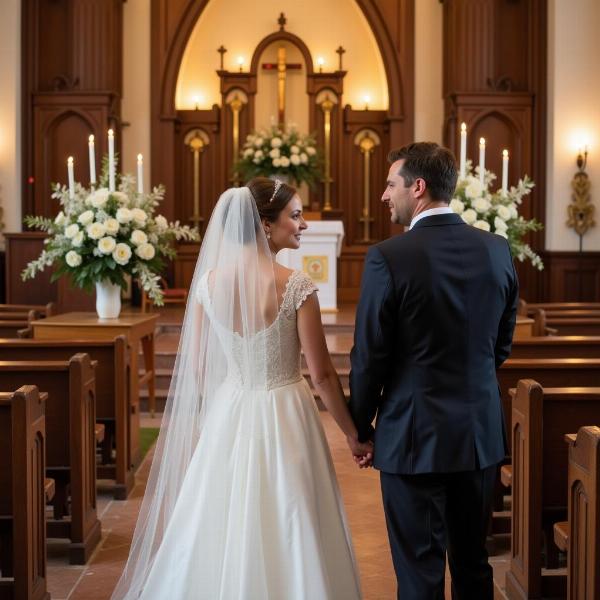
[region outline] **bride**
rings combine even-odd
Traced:
[[[372,447],[359,443],[340,385],[327,351],[314,284],[304,273],[287,269],[274,260],[279,249],[298,248],[305,225],[300,201],[293,187],[265,178],[255,178],[246,187],[229,189],[220,197],[209,222],[194,274],[173,376],[151,470],[126,567],[111,598],[162,600],[351,600],[361,598],[360,585],[348,527],[327,442],[311,390],[301,373],[300,346],[304,352],[311,378],[329,412],[346,436],[356,461],[364,466],[370,462]]]

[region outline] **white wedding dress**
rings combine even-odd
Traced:
[[[296,311],[315,288],[311,280],[296,270],[289,279],[277,317],[270,326],[247,339],[219,324],[213,313],[206,273],[199,282],[197,296],[224,348],[233,349],[227,360],[228,374],[214,397],[206,399],[204,424],[174,509],[140,597],[147,600],[351,600],[361,598],[359,579],[348,528],[332,461],[316,405],[308,384],[301,374],[300,348],[296,324]],[[267,361],[267,388],[242,391],[241,382],[253,376],[238,358],[251,352],[258,371]],[[263,355],[271,348],[278,350],[272,355]]]

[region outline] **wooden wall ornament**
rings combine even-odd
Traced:
[[[323,113],[324,166],[323,187],[324,191],[323,198],[323,211],[332,211],[331,194],[331,185],[333,181],[331,174],[332,122],[332,111],[339,101],[335,93],[332,90],[326,89],[320,92],[316,98],[316,102],[320,107]]]
[[[374,241],[371,237],[371,224],[375,221],[371,216],[371,187],[370,183],[371,163],[371,157],[376,147],[381,144],[381,140],[375,131],[369,129],[365,129],[358,132],[354,138],[354,144],[359,147],[360,151],[363,156],[363,201],[362,214],[359,220],[363,226],[363,237],[359,241],[362,243],[368,244]]]
[[[229,108],[231,112],[231,145],[232,151],[230,164],[233,166],[239,155],[240,149],[240,114],[243,110],[244,106],[248,104],[248,96],[241,90],[235,89],[230,91],[225,99],[225,103]],[[232,183],[237,187],[240,182],[237,172],[232,172]]]
[[[200,209],[200,165],[201,155],[210,143],[209,137],[202,129],[193,129],[184,137],[184,144],[188,146],[193,156],[193,175],[194,179],[193,186],[193,213],[189,220],[195,227],[200,228],[204,221],[204,217],[202,217]]]

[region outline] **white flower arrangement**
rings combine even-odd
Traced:
[[[52,282],[64,275],[70,276],[74,284],[90,292],[96,282],[106,280],[126,288],[125,273],[138,279],[141,286],[156,305],[163,305],[163,293],[159,285],[160,274],[163,270],[165,259],[173,259],[177,255],[172,243],[176,240],[199,241],[198,230],[177,222],[169,223],[163,215],[155,215],[155,210],[164,197],[164,188],[160,186],[153,189],[151,193],[138,193],[132,175],[122,175],[117,190],[111,193],[107,188],[108,172],[105,164],[98,189],[87,189],[76,183],[73,199],[67,187],[55,183],[52,197],[59,200],[62,209],[54,219],[29,216],[24,219],[27,226],[48,232],[44,249],[37,259],[30,262],[21,274],[23,280],[31,279],[47,267],[55,266]]]
[[[289,127],[286,132],[273,125],[271,128],[253,132],[247,137],[234,169],[246,181],[257,176],[264,176],[283,175],[295,181],[298,185],[305,181],[311,186],[322,177],[321,159],[313,136],[300,134],[294,127]]]
[[[543,261],[523,239],[526,232],[539,230],[543,227],[536,219],[526,220],[518,214],[518,208],[522,203],[523,197],[529,194],[534,186],[533,181],[526,176],[504,193],[500,190],[493,192],[489,191],[492,182],[496,179],[496,175],[485,169],[483,185],[479,178],[479,167],[476,168],[477,176],[472,173],[471,161],[466,161],[466,176],[458,181],[454,197],[450,203],[450,208],[461,217],[468,224],[483,230],[492,232],[507,239],[513,255],[520,261],[529,260],[533,266],[539,270],[543,270]]]

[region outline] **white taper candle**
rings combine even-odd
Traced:
[[[481,185],[485,185],[485,140],[482,136],[480,139],[479,154],[479,177]]]
[[[108,144],[109,166],[109,191],[114,193],[115,189],[115,173],[114,150],[114,133],[112,129],[108,129]]]
[[[75,187],[74,176],[74,161],[72,156],[69,156],[67,160],[68,177],[69,195],[69,199],[74,199],[75,194],[74,185]]]
[[[142,195],[143,192],[143,158],[142,154],[137,154],[137,192]]]
[[[509,154],[507,149],[504,149],[502,153],[503,157],[502,166],[502,192],[504,195],[507,193],[508,185],[508,172]]]
[[[89,152],[89,159],[90,181],[91,185],[96,185],[96,179],[95,156],[94,135],[90,135],[88,144]]]
[[[466,123],[463,122],[461,125],[460,144],[460,179],[464,179],[466,175],[466,156],[467,134],[467,128]]]

